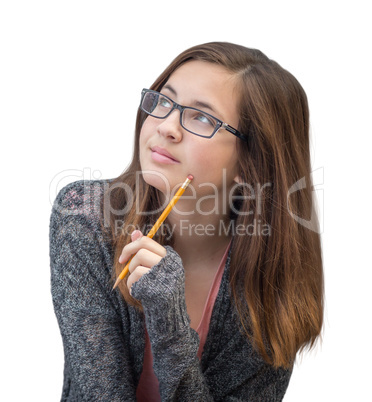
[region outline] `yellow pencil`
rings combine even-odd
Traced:
[[[152,238],[160,227],[172,209],[179,199],[183,194],[189,184],[193,179],[193,175],[188,175],[187,178],[167,206],[150,231],[147,235],[147,237]],[[129,265],[133,257],[128,261],[128,262],[122,271],[114,284],[113,288],[114,290],[121,280],[128,274],[129,270]]]

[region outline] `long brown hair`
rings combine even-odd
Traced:
[[[159,91],[178,67],[190,60],[201,60],[220,65],[237,77],[239,96],[239,112],[240,120],[238,130],[247,136],[247,142],[237,140],[238,156],[242,184],[238,190],[242,196],[239,206],[240,211],[252,211],[251,214],[237,214],[235,221],[236,226],[246,227],[259,224],[270,229],[270,235],[235,236],[233,240],[230,267],[230,282],[231,292],[244,330],[265,360],[276,367],[290,367],[293,363],[297,352],[307,346],[311,348],[321,331],[323,320],[323,274],[320,237],[313,202],[309,142],[309,114],[306,94],[299,83],[291,74],[258,50],[229,43],[214,42],[193,47],[180,54],[165,70],[150,88]],[[146,115],[139,110],[137,116],[133,159],[126,171],[112,182],[109,190],[110,210],[105,218],[109,220],[115,256],[115,276],[119,275],[123,267],[118,261],[122,249],[130,240],[130,230],[124,229],[151,227],[157,218],[156,214],[142,215],[137,211],[154,211],[161,205],[158,190],[146,184],[137,173],[141,171],[139,159],[139,134]],[[139,304],[129,294],[124,280],[118,287],[126,300],[133,304]],[[259,196],[253,197],[251,191],[244,183],[254,183],[262,185]],[[293,191],[293,186],[300,180],[305,180],[307,184],[297,191]],[[156,239],[163,244],[173,244],[163,233]],[[120,217],[123,223],[119,232],[117,222]]]

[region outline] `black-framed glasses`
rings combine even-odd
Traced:
[[[189,132],[195,135],[207,138],[212,138],[221,127],[244,141],[247,141],[247,137],[242,134],[231,126],[223,122],[217,118],[201,110],[191,107],[183,106],[178,104],[170,98],[156,91],[147,89],[143,89],[141,99],[140,108],[149,115],[161,119],[165,119],[176,109],[180,111],[180,123],[183,128]]]

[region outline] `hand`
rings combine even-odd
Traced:
[[[155,265],[159,263],[162,258],[166,256],[166,249],[155,241],[142,234],[139,230],[136,230],[131,234],[132,242],[124,247],[119,260],[120,263],[125,263],[133,256],[129,266],[129,274],[127,284],[130,293],[132,285],[136,282]]]

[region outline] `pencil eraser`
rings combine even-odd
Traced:
[[[189,175],[186,177],[190,180],[193,180],[194,177],[190,174],[191,175]]]

